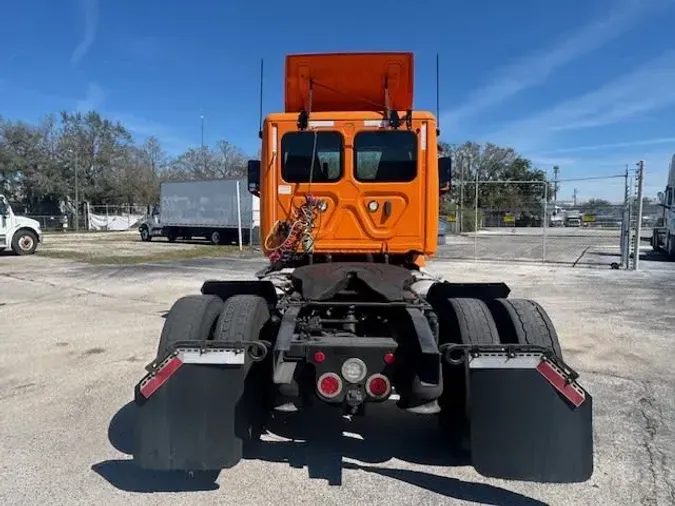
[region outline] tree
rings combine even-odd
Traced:
[[[612,203],[606,200],[602,199],[589,199],[587,202],[581,203],[578,207],[580,211],[590,213],[595,213],[603,209],[607,209],[613,207]]]
[[[471,141],[457,146],[440,141],[439,146],[443,148],[443,157],[450,153],[453,158],[454,163],[451,191],[442,201],[442,211],[447,212],[459,211],[461,215],[462,231],[472,230],[475,222],[476,194],[478,195],[479,221],[502,222],[505,214],[513,214],[524,223],[536,223],[543,215],[543,199],[550,201],[552,197],[552,186],[546,182],[545,172],[532,166],[531,161],[521,156],[512,148],[501,147],[491,143],[479,144]],[[476,192],[476,177],[480,181]]]

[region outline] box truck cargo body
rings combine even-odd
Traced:
[[[227,244],[238,243],[240,229],[242,243],[249,244],[252,230],[258,227],[254,223],[254,215],[259,211],[259,202],[253,202],[254,198],[247,190],[247,179],[224,179],[189,181],[164,181],[160,187],[160,205],[154,207],[149,218],[139,228],[142,239],[148,241],[155,237],[165,237],[172,242],[180,238],[187,240],[195,238],[204,238],[215,244]]]

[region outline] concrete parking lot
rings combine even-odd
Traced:
[[[130,265],[93,265],[62,258],[1,256],[0,261],[0,394],[3,404],[0,414],[0,504],[200,504],[266,505],[271,504],[430,504],[596,505],[675,504],[675,376],[674,315],[675,272],[666,261],[637,272],[550,265],[458,262],[440,258],[429,266],[433,271],[455,281],[504,281],[512,287],[512,296],[537,299],[556,323],[567,362],[581,373],[581,382],[594,395],[596,460],[594,477],[587,483],[571,485],[546,485],[485,479],[440,446],[435,420],[401,413],[391,404],[371,411],[368,417],[318,432],[316,426],[325,427],[321,419],[265,436],[265,442],[235,468],[222,472],[215,483],[163,477],[135,469],[128,454],[129,427],[124,408],[132,398],[133,385],[143,376],[145,364],[154,356],[165,313],[179,296],[198,292],[203,280],[216,278],[249,279],[265,262],[254,254],[224,253],[207,258],[189,258]],[[175,247],[160,242],[133,248]],[[301,441],[287,440],[288,432],[297,434]],[[113,238],[103,249],[117,248]]]
[[[509,262],[534,262],[581,267],[603,267],[621,263],[621,244],[620,231],[613,229],[573,228],[549,228],[545,230],[541,228],[497,228],[473,233],[446,235],[444,244],[439,246],[438,258],[447,259],[472,259]],[[642,230],[641,248],[642,256],[647,262],[644,268],[670,268],[670,266],[656,263],[666,259],[659,254],[652,253],[650,245],[651,230]]]

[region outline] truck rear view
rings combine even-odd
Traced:
[[[592,397],[577,382],[577,374],[565,363],[556,331],[544,308],[532,300],[508,298],[511,289],[502,283],[454,283],[431,277],[422,267],[436,251],[439,195],[449,187],[450,159],[438,156],[436,119],[430,112],[414,110],[412,99],[413,56],[406,53],[291,55],[286,66],[286,111],[269,115],[263,124],[261,159],[250,162],[249,190],[261,198],[261,231],[269,264],[250,281],[214,280],[205,282],[200,294],[179,298],[167,316],[156,357],[135,389],[139,413],[134,458],[141,466],[156,469],[211,470],[234,466],[242,459],[244,446],[259,439],[274,412],[297,413],[321,403],[335,407],[336,414],[365,415],[374,403],[391,402],[411,414],[435,417],[451,451],[462,445],[470,447],[472,465],[485,476],[537,481],[570,482],[588,480],[593,470]]]

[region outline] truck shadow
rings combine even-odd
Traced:
[[[244,459],[288,464],[291,468],[306,468],[309,479],[322,479],[335,486],[342,485],[343,469],[362,471],[401,481],[449,498],[490,505],[509,505],[539,506],[545,503],[490,484],[467,481],[417,470],[375,466],[393,458],[413,464],[436,466],[469,466],[468,456],[450,451],[439,433],[434,416],[416,416],[400,411],[392,402],[373,407],[366,416],[347,420],[330,408],[321,405],[307,411],[294,414],[275,414],[268,423],[268,433],[259,441],[245,450]],[[93,465],[91,469],[115,487],[122,490],[141,493],[206,491],[219,489],[217,472],[189,475],[179,472],[157,472],[140,469],[129,459],[103,461]],[[128,403],[114,415],[109,426],[108,437],[112,447],[129,456],[132,452],[133,429],[136,412],[134,403]]]

